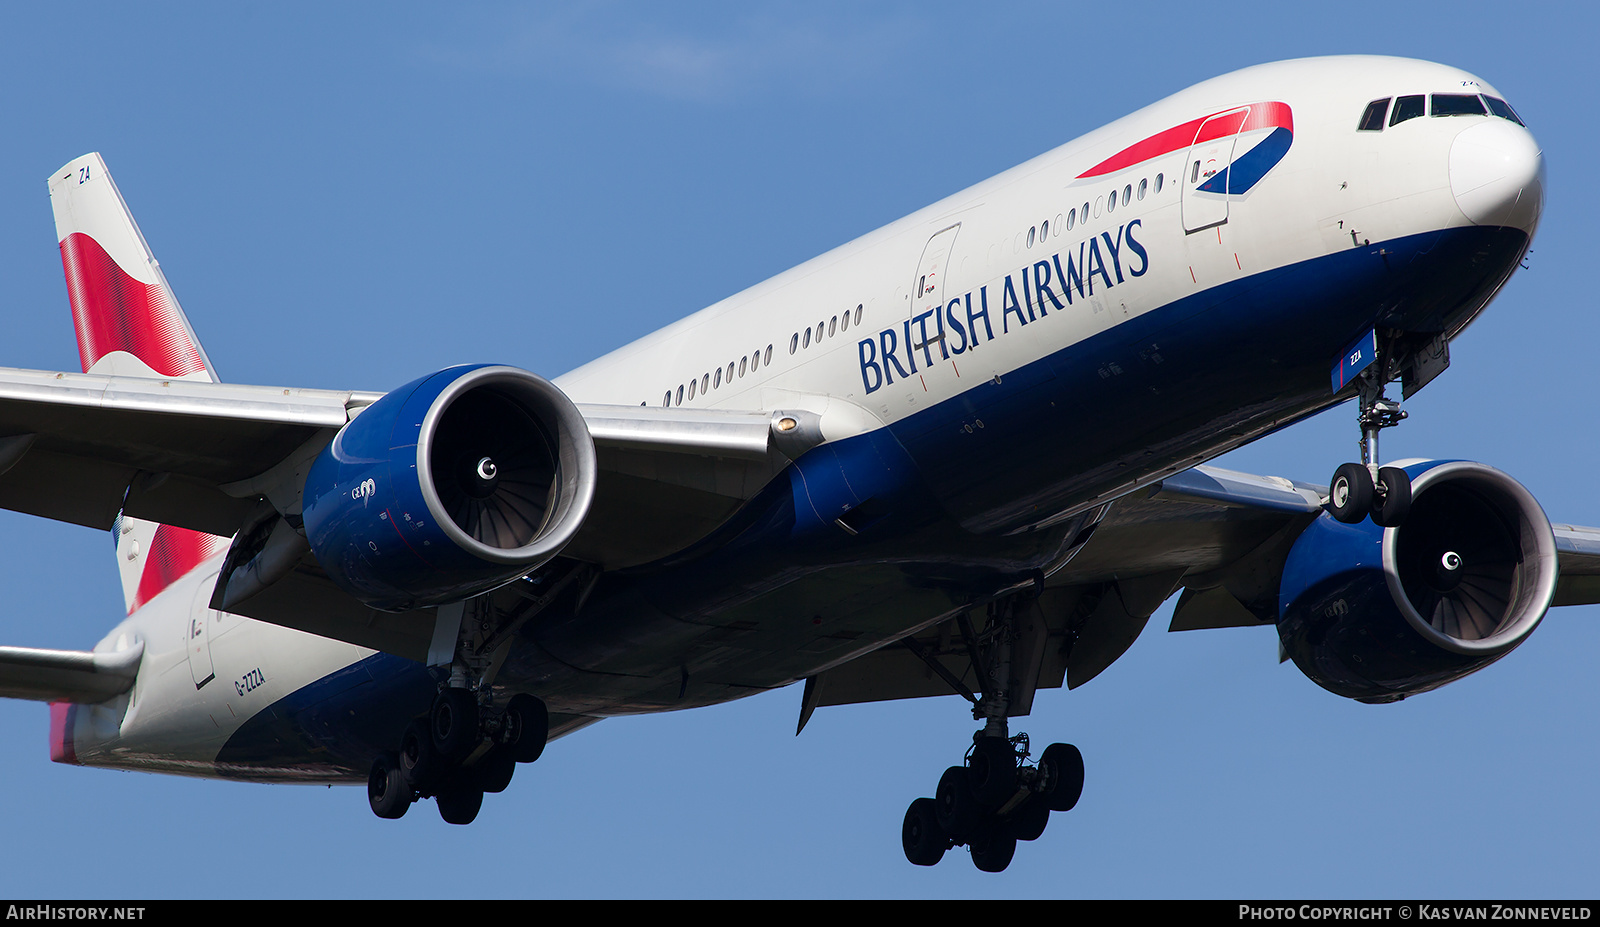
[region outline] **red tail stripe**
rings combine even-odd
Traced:
[[[50,718],[50,759],[55,762],[69,764],[78,764],[72,732],[76,706],[70,703],[53,702],[49,704]]]
[[[59,243],[84,371],[112,350],[127,351],[164,376],[177,377],[206,369],[176,306],[161,286],[146,285],[128,275],[92,237],[80,232],[70,234]]]
[[[227,539],[204,533],[168,525],[160,525],[155,532],[130,612],[140,607],[209,558],[222,551],[228,543]]]

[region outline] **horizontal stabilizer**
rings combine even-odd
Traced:
[[[0,647],[0,697],[56,702],[91,704],[104,701],[132,689],[144,648],[142,641],[127,649],[112,653],[54,650],[17,647]]]

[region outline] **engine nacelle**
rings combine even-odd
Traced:
[[[395,611],[462,600],[518,578],[556,555],[577,532],[592,502],[597,472],[595,450],[585,421],[572,402],[553,384],[528,372],[505,366],[460,366],[428,375],[390,392],[345,425],[312,466],[303,491],[304,528],[317,560],[339,586],[373,608]]]
[[[1368,521],[1348,526],[1323,513],[1297,540],[1288,557],[1281,579],[1278,630],[1285,651],[1308,677],[1330,692],[1367,702],[1387,702],[1436,688],[1485,667],[1517,647],[1541,620],[1552,602],[1559,573],[1554,537],[1543,510],[1527,490],[1503,472],[1476,462],[1424,462],[1405,468],[1412,479],[1413,503],[1402,527],[1383,529]]]

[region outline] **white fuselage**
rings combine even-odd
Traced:
[[[894,424],[1191,295],[1362,245],[1491,222],[1532,233],[1538,218],[1537,196],[1504,203],[1497,186],[1527,188],[1526,177],[1505,180],[1491,162],[1519,146],[1538,152],[1524,127],[1496,115],[1415,118],[1374,132],[1356,130],[1368,102],[1401,94],[1499,94],[1469,73],[1403,58],[1345,58],[1283,62],[1247,69],[1196,85],[787,271],[569,372],[554,381],[577,402],[732,409],[807,409],[821,414],[826,438]],[[99,706],[81,706],[73,718],[70,761],[200,775],[317,779],[315,758],[308,757],[292,771],[260,766],[222,770],[214,763],[220,748],[243,723],[291,694],[372,654],[362,648],[213,611],[207,607],[220,554],[130,614],[96,648],[112,651],[143,640],[144,660],[132,693]],[[1168,144],[1171,131],[1201,119],[1272,104],[1292,112],[1291,144],[1242,194],[1199,191],[1208,178],[1285,126],[1283,115],[1207,143]]]

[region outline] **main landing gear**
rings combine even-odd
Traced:
[[[502,710],[480,704],[478,696],[467,687],[443,687],[425,718],[414,719],[404,730],[397,751],[381,754],[373,760],[368,781],[368,799],[373,812],[381,818],[398,819],[420,798],[434,797],[442,819],[451,824],[471,824],[480,810],[484,794],[501,792],[509,785],[518,763],[531,763],[542,754],[548,735],[548,713],[543,701],[526,693],[515,695]]]
[[[1409,476],[1399,467],[1379,467],[1379,433],[1381,429],[1394,426],[1407,417],[1398,402],[1386,398],[1384,384],[1386,378],[1381,361],[1363,371],[1358,381],[1359,399],[1358,422],[1361,428],[1361,463],[1345,463],[1338,467],[1330,483],[1327,509],[1334,518],[1343,523],[1356,524],[1370,515],[1374,523],[1382,527],[1398,527],[1404,520],[1411,504],[1411,486]]]
[[[982,871],[997,872],[1007,869],[1019,841],[1030,841],[1042,836],[1052,812],[1071,810],[1079,800],[1085,778],[1082,755],[1074,745],[1057,743],[1046,748],[1036,764],[1029,765],[1029,735],[1009,736],[1007,718],[1012,709],[1025,715],[1033,681],[1012,676],[1012,645],[1019,640],[1019,595],[989,605],[988,622],[982,633],[976,633],[966,612],[955,618],[977,678],[982,681],[982,698],[976,696],[934,656],[909,638],[902,643],[973,704],[973,719],[985,721],[960,765],[949,767],[939,780],[934,798],[920,797],[910,804],[902,825],[902,847],[909,862],[932,867],[954,846],[968,845],[973,863]]]
[[[907,810],[902,827],[902,844],[907,860],[916,865],[933,866],[954,846],[969,845],[973,865],[985,872],[1002,872],[1012,860],[1018,841],[1032,841],[1043,834],[1051,812],[1072,810],[1081,794],[1085,772],[1080,751],[1070,744],[1053,744],[1047,747],[1036,766],[1023,765],[1029,755],[1027,735],[993,737],[978,734],[962,765],[949,767],[939,781],[934,798],[916,798]]]

